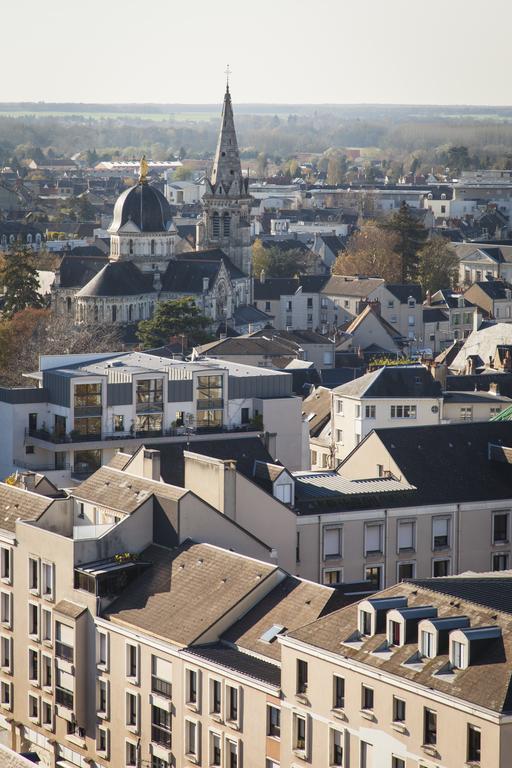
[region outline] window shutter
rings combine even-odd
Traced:
[[[340,555],[340,530],[336,528],[337,529],[324,529],[324,557]]]
[[[378,551],[381,549],[380,538],[380,525],[373,525],[371,526],[367,526],[366,531],[366,551]]]
[[[448,519],[434,519],[433,524],[433,531],[434,537],[441,536],[448,536]]]
[[[154,670],[153,674],[158,678],[167,682],[171,682],[172,678],[172,664],[168,661],[154,656]]]
[[[414,544],[414,523],[410,522],[405,523],[399,523],[398,532],[398,545],[399,549],[406,549],[413,548]]]

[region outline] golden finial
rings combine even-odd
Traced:
[[[147,183],[147,179],[149,170],[149,166],[145,155],[143,155],[140,161],[139,180],[140,183]]]

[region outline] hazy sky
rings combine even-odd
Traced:
[[[426,0],[184,0],[0,0],[2,28],[0,100],[212,103],[221,100],[226,63],[231,64],[234,102],[497,104],[511,104],[512,46],[509,39],[512,20],[511,0]]]

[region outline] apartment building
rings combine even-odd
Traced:
[[[279,638],[281,649],[281,766],[302,765],[374,768],[429,768],[433,766],[485,766],[503,768],[509,764],[512,729],[510,695],[512,661],[509,638],[511,609],[509,597],[512,575],[508,574],[469,574],[454,578],[415,580],[400,584],[322,618]]]
[[[184,362],[145,353],[115,354],[41,357],[40,371],[30,375],[36,384],[32,387],[0,390],[0,424],[4,437],[0,451],[0,467],[4,477],[17,468],[43,472],[61,485],[70,483],[71,477],[83,478],[108,461],[120,449],[133,449],[150,440],[160,442],[179,440],[183,434],[216,435],[232,438],[249,430],[265,431],[275,436],[279,459],[292,468],[302,468],[301,403],[292,393],[292,378],[289,373],[224,361],[204,359],[193,362]]]
[[[396,425],[405,426],[412,424],[440,424],[442,409],[442,391],[440,383],[434,380],[427,368],[421,365],[398,365],[381,367],[336,388],[332,392],[331,437],[334,459],[339,460],[344,458],[374,429]]]
[[[488,280],[481,282],[476,282],[467,289],[464,295],[470,301],[476,305],[487,317],[496,319],[499,322],[512,322],[512,285],[502,280]]]

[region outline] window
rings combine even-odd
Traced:
[[[415,575],[415,563],[411,562],[409,563],[398,563],[397,570],[397,581],[400,582],[406,579],[413,579]]]
[[[341,535],[342,531],[341,527],[324,527],[323,532],[323,553],[324,559],[341,557]]]
[[[108,635],[103,632],[98,632],[97,639],[97,664],[103,666],[105,669],[108,665]]]
[[[467,762],[474,762],[479,763],[481,760],[481,734],[480,729],[472,725],[468,724],[467,735]]]
[[[396,756],[392,756],[392,762],[391,764],[392,768],[406,768],[406,764],[404,759]]]
[[[388,626],[388,641],[390,645],[397,646],[401,646],[401,623],[396,621],[389,621]]]
[[[361,690],[362,694],[362,698],[361,709],[370,711],[373,710],[374,704],[374,690],[364,685],[363,684]]]
[[[343,414],[343,400],[341,399],[336,399],[336,410],[337,414]]]
[[[280,738],[280,709],[271,705],[267,705],[267,735],[276,738]]]
[[[108,680],[98,679],[97,702],[97,710],[98,714],[102,714],[106,717],[108,714]]]
[[[29,631],[30,636],[37,637],[39,633],[39,605],[30,603],[29,606],[29,625],[28,623]]]
[[[151,768],[170,768],[170,765],[168,761],[156,756],[157,755],[152,755],[151,758]]]
[[[126,674],[128,678],[136,679],[138,675],[138,647],[131,644],[126,644]]]
[[[343,709],[345,705],[345,679],[339,676],[335,675],[333,678],[333,709]]]
[[[226,694],[227,696],[227,721],[237,722],[239,715],[239,691],[237,687],[231,686],[227,686]]]
[[[28,715],[30,719],[34,720],[38,720],[39,716],[39,698],[29,694],[28,699]]]
[[[103,727],[99,726],[97,729],[97,740],[96,738],[97,751],[105,754],[106,755],[108,751],[108,731]]]
[[[463,669],[467,666],[466,659],[466,649],[465,644],[457,641],[452,641],[452,664],[454,668],[459,669]]]
[[[41,616],[41,620],[42,640],[48,642],[46,643],[51,643],[52,639],[52,614],[50,610],[46,609],[42,609]]]
[[[433,658],[435,654],[434,651],[434,637],[433,633],[423,630],[422,629],[420,639],[420,650],[423,657],[429,658]]]
[[[11,684],[7,682],[3,681],[0,684],[0,702],[2,706],[6,708],[10,708],[11,704]]]
[[[294,714],[293,746],[294,749],[300,751],[305,752],[306,748],[306,717],[298,714]]]
[[[406,705],[405,701],[401,699],[394,696],[393,699],[393,722],[400,723],[405,722],[406,716]]]
[[[370,583],[377,591],[382,589],[383,575],[383,565],[377,565],[375,566],[371,566],[365,567],[364,574],[364,579]]]
[[[398,551],[409,550],[415,550],[415,521],[398,521]]]
[[[492,555],[492,570],[497,571],[508,570],[509,564],[509,553],[496,553]]]
[[[133,727],[137,727],[137,695],[127,691],[126,696],[126,725]]]
[[[340,569],[324,569],[323,574],[323,584],[329,586],[335,586],[340,585],[343,581],[343,571]]]
[[[330,766],[343,766],[343,734],[337,730],[331,729],[330,736]]]
[[[433,549],[443,549],[449,547],[449,518],[437,518],[433,518]]]
[[[361,405],[359,404],[358,403],[355,407],[355,418],[360,418],[361,416]]]
[[[216,733],[210,733],[210,756],[209,761],[209,765],[216,768],[222,766],[221,740],[221,736]]]
[[[0,547],[0,577],[4,580],[10,582],[11,578],[11,549],[4,547]]]
[[[432,710],[426,708],[424,710],[424,734],[423,743],[426,745],[435,745],[437,742],[437,714]]]
[[[493,543],[496,544],[508,542],[508,528],[509,512],[503,513],[494,513],[492,518],[493,532]]]
[[[43,654],[41,659],[42,686],[50,688],[52,685],[52,668],[53,662],[51,657]]]
[[[197,705],[198,701],[198,674],[196,670],[186,669],[186,703],[188,704]]]
[[[238,743],[232,740],[226,740],[227,756],[227,768],[238,768]]]
[[[365,417],[368,418],[375,419],[376,415],[376,406],[374,405],[366,405],[365,408]]]
[[[365,554],[382,553],[382,541],[383,525],[379,523],[377,524],[367,524],[365,527]]]
[[[460,420],[463,421],[472,421],[473,417],[473,411],[472,406],[464,406],[460,408]]]
[[[134,742],[126,741],[125,747],[125,762],[126,766],[137,766],[137,746]]]
[[[368,743],[361,741],[360,744],[360,760],[359,764],[360,768],[371,768],[372,762],[372,745]]]
[[[47,726],[51,727],[53,724],[53,718],[52,703],[44,701],[42,703],[42,722],[43,726]]]
[[[361,609],[359,612],[359,630],[362,635],[370,636],[372,633],[372,614],[368,611]]]
[[[211,693],[210,712],[214,714],[220,715],[222,710],[222,685],[221,681],[215,679],[211,681]]]
[[[152,704],[151,711],[151,715],[152,719],[151,724],[151,741],[167,749],[171,749],[171,716],[170,712]]]
[[[197,756],[198,752],[197,724],[193,721],[187,720],[185,722],[185,750],[187,755],[193,756]]]
[[[53,598],[54,592],[54,565],[49,563],[42,563],[41,569],[42,573],[42,593],[44,597],[49,598]]]
[[[114,415],[114,432],[123,432],[124,430],[124,415]]]
[[[336,442],[338,443],[342,443],[343,441],[343,431],[340,429],[336,429]]]
[[[151,691],[170,700],[172,693],[172,666],[171,662],[152,655],[152,672]]]
[[[312,450],[311,453],[311,465],[314,466],[317,464],[318,460],[318,455],[317,451]]]
[[[29,558],[29,579],[28,583],[29,585],[29,589],[34,592],[37,592],[39,587],[39,560],[34,558]]]
[[[11,669],[12,657],[12,638],[4,636],[2,636],[0,642],[0,663],[2,670],[10,673]]]
[[[60,622],[56,622],[56,635],[55,652],[57,657],[69,662],[73,664],[74,656],[74,632],[73,628]]]
[[[29,681],[37,685],[39,681],[39,656],[37,650],[29,649],[28,653],[28,657],[29,675],[28,674]]]
[[[11,602],[11,594],[7,592],[0,592],[0,616],[1,622],[4,626],[11,627],[12,623]]]
[[[433,560],[432,569],[432,575],[435,577],[442,577],[450,575],[450,560],[446,559],[442,560]]]
[[[297,663],[296,692],[299,694],[305,694],[307,690],[308,680],[308,666],[307,662],[301,659],[297,659]]]
[[[274,496],[279,500],[285,504],[291,504],[292,500],[292,487],[291,483],[287,483],[283,484],[277,485],[274,488]]]
[[[416,415],[417,409],[416,405],[391,405],[391,418],[416,419]]]

